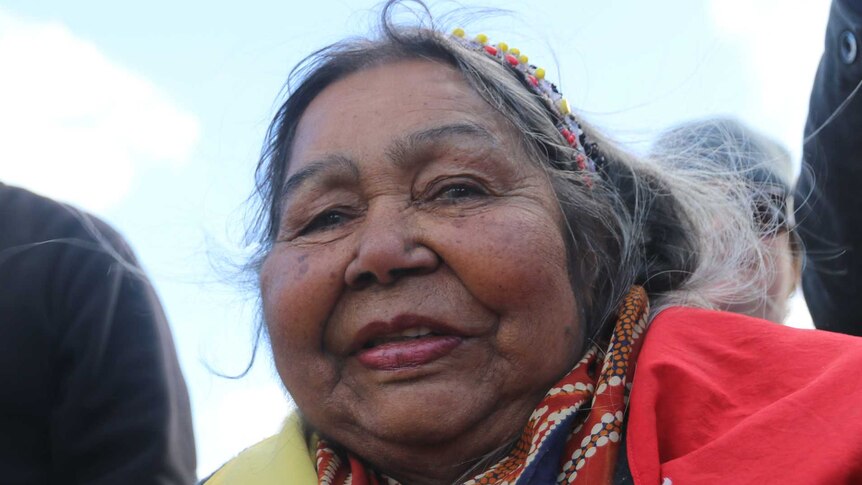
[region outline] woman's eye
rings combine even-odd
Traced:
[[[303,228],[299,234],[301,236],[324,230],[329,229],[344,223],[349,219],[347,215],[338,211],[330,210],[320,214],[314,218]]]
[[[485,195],[485,191],[475,185],[462,183],[458,183],[456,184],[451,184],[444,187],[436,194],[435,198],[440,199],[454,201],[460,199],[472,198]]]

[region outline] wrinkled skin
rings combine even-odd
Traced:
[[[308,422],[322,435],[354,452],[385,473],[409,483],[449,483],[470,468],[474,461],[517,437],[546,390],[572,367],[582,353],[582,330],[567,268],[561,212],[545,172],[527,160],[510,125],[475,93],[454,69],[432,61],[412,60],[388,63],[355,73],[327,87],[310,105],[300,120],[287,176],[290,181],[277,241],[263,264],[260,279],[264,311],[278,372]],[[371,322],[386,322],[408,313],[444,323],[460,339],[457,347],[434,361],[390,369],[369,368],[356,358],[356,339]]]

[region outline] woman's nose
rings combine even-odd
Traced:
[[[367,226],[360,237],[356,255],[346,269],[345,278],[346,284],[353,288],[362,288],[373,284],[388,285],[393,283],[405,276],[426,274],[434,271],[440,263],[439,256],[431,249],[417,241],[411,229],[402,221],[390,220],[386,223]]]

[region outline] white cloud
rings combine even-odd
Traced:
[[[786,144],[798,161],[801,154],[802,135],[813,79],[821,53],[830,4],[829,0],[814,0],[790,3],[780,0],[710,0],[710,13],[719,35],[737,44],[749,70],[758,81],[758,85],[750,87],[757,93],[758,104],[749,107],[744,116],[747,121]]]
[[[178,108],[149,81],[108,59],[94,44],[76,36],[60,22],[38,22],[22,19],[0,10],[0,65],[3,71],[0,83],[0,180],[25,187],[97,212],[104,211],[121,200],[128,192],[136,173],[147,166],[184,164],[198,141],[199,123],[195,116]]]

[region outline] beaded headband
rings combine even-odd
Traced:
[[[494,58],[521,75],[530,90],[541,98],[547,108],[555,117],[555,125],[569,146],[576,151],[575,160],[576,169],[582,171],[597,172],[596,163],[602,164],[604,159],[595,143],[588,143],[581,127],[572,113],[568,103],[554,84],[545,79],[545,70],[528,63],[528,57],[515,48],[510,48],[505,42],[500,42],[495,45],[490,44],[485,34],[478,34],[472,39],[468,39],[464,30],[460,28],[455,28],[452,33],[452,39],[461,45],[476,51],[481,51]]]

